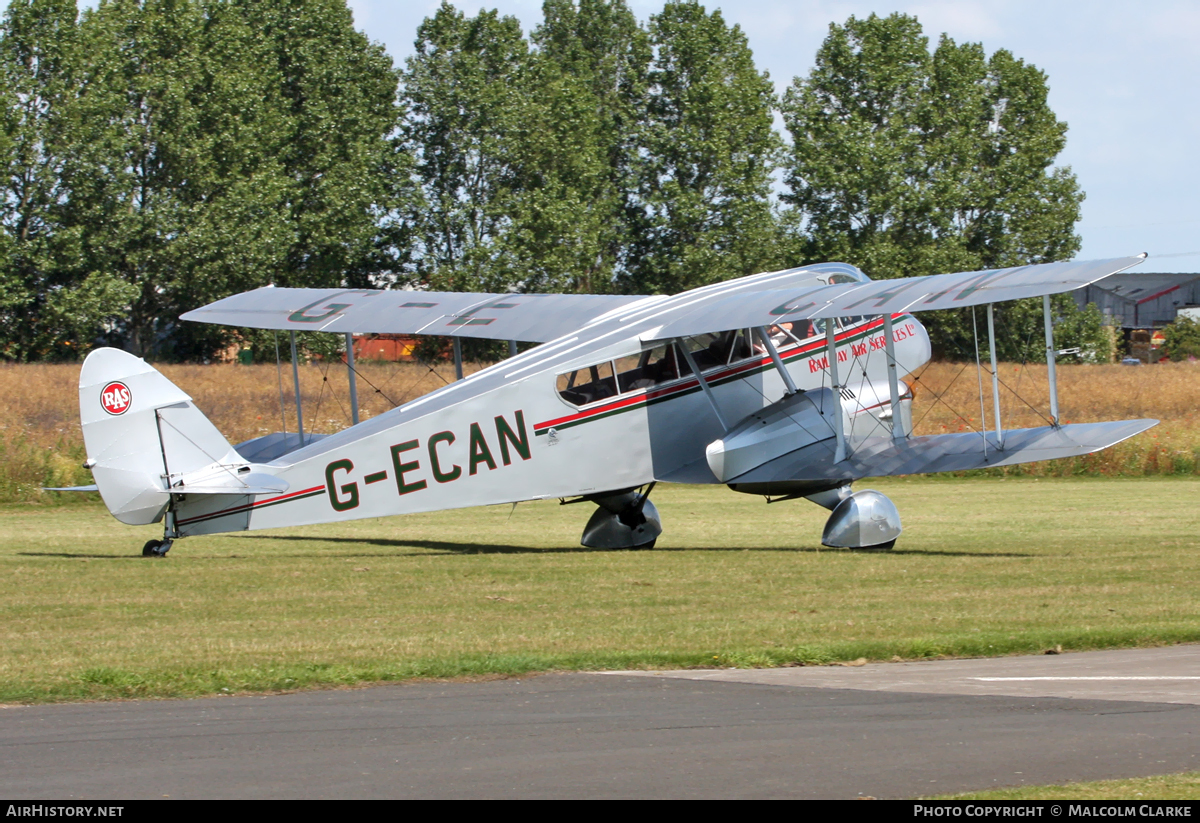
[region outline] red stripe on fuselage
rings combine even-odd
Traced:
[[[292,498],[317,492],[325,491],[326,486],[322,485],[307,489],[253,502],[188,519],[178,521],[178,525],[182,525],[238,513],[268,504],[285,502]]]

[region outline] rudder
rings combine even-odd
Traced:
[[[81,370],[79,386],[81,424],[90,467],[108,511],[121,522],[131,525],[144,525],[161,521],[170,501],[168,489],[181,475],[216,464],[243,462],[231,445],[192,402],[189,396],[143,360],[118,349],[101,348],[88,355]]]

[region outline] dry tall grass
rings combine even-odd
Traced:
[[[0,501],[31,501],[51,498],[39,490],[43,487],[91,484],[91,474],[80,466],[86,457],[78,418],[78,364],[0,365]],[[158,367],[166,377],[185,390],[233,444],[283,429],[297,431],[292,372],[288,363],[277,370],[273,365],[163,365]],[[384,363],[364,362],[357,364],[361,420],[368,419],[455,380],[453,364]],[[348,381],[344,365],[308,364],[299,368],[305,432],[333,433],[351,425]],[[480,364],[466,363],[463,368],[467,375],[484,367]]]
[[[1183,362],[1136,368],[1114,365],[1058,366],[1060,416],[1063,422],[1153,417],[1164,422],[1150,432],[1099,454],[1083,458],[1005,469],[1003,473],[1138,475],[1200,472],[1200,364]],[[80,466],[85,457],[78,419],[78,365],[0,365],[0,500],[46,500],[40,487],[91,483],[90,474]],[[162,373],[185,390],[233,444],[281,429],[296,430],[291,367],[224,365],[162,365]],[[979,381],[973,364],[932,363],[910,380],[916,388],[914,415],[920,435],[980,428]],[[451,363],[435,365],[360,362],[358,383],[362,419],[368,419],[454,380]],[[311,364],[300,367],[305,430],[328,434],[351,425],[345,367]],[[1045,365],[1000,365],[1002,409],[1005,428],[1045,425],[1048,397]],[[990,375],[983,372],[984,420],[993,427]],[[483,367],[479,364],[467,364],[468,374]]]
[[[1057,370],[1060,422],[1079,423],[1121,419],[1156,418],[1162,423],[1148,432],[1102,452],[1078,458],[989,470],[992,474],[1065,475],[1075,474],[1129,476],[1189,473],[1200,473],[1200,362],[1179,362],[1140,367],[1116,365],[1058,365]],[[914,419],[918,435],[981,429],[980,381],[983,389],[982,426],[990,430],[995,426],[991,377],[986,368],[980,373],[973,364],[932,363],[908,379],[915,388]],[[999,364],[1002,426],[1007,429],[1042,426],[1049,423],[1049,396],[1047,368],[1044,364]]]

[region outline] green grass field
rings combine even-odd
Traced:
[[[539,503],[181,540],[165,560],[142,559],[139,548],[159,527],[131,528],[117,523],[99,506],[5,506],[0,531],[3,631],[0,659],[0,702],[26,702],[191,695],[352,685],[419,677],[493,676],[546,670],[811,664],[843,660],[992,655],[1200,641],[1200,480],[1153,477],[1134,479],[895,479],[872,484],[896,500],[907,529],[892,553],[862,553],[819,548],[825,511],[803,500],[774,504],[714,487],[659,487],[654,494],[667,530],[653,551],[592,551],[577,546],[590,507]]]
[[[967,793],[943,797],[942,799],[965,800],[1000,800],[1004,801],[1047,800],[1137,801],[1145,799],[1200,800],[1200,772],[1148,777],[1066,784],[997,789],[974,793]]]

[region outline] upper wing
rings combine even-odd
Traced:
[[[535,342],[545,342],[565,335],[607,313],[650,298],[640,296],[551,294],[497,294],[371,290],[316,289],[266,287],[235,295],[181,315],[184,320],[263,329],[324,331],[329,332],[421,334]]]
[[[872,282],[846,264],[826,264],[755,275],[717,283],[672,297],[552,294],[495,294],[374,290],[263,288],[235,295],[183,314],[180,319],[253,328],[358,333],[396,333],[544,342],[569,334],[607,315],[647,326],[649,338],[662,339],[814,318],[888,314],[970,306],[1074,290],[1136,265],[1146,258],[1141,256],[1105,260],[1057,263]]]
[[[664,324],[653,331],[653,338],[662,339],[815,318],[880,315],[971,306],[1070,291],[1082,287],[1143,262],[1145,255],[1140,256],[1093,261],[1067,262],[889,280],[806,286],[797,289],[775,288],[722,293],[657,315]]]

